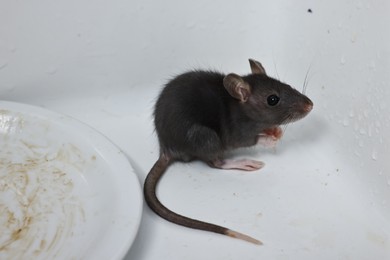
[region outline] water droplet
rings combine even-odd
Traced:
[[[383,176],[383,171],[380,171],[378,174],[381,176],[382,174]]]
[[[342,56],[340,62],[343,66],[346,62],[345,56]]]
[[[363,113],[364,117],[367,118],[368,118],[369,114],[368,110],[364,110]]]
[[[353,118],[355,115],[355,114],[354,110],[351,110],[349,114],[349,117]]]
[[[349,122],[348,118],[345,118],[342,123],[344,127],[345,125],[345,127],[349,126]]]
[[[371,61],[368,66],[368,67],[370,70],[374,70],[376,68],[376,64],[375,61]]]
[[[364,128],[360,128],[359,133],[362,135],[366,135],[367,133],[365,129]]]
[[[364,147],[364,141],[363,140],[359,140],[358,144],[360,148],[361,147]]]
[[[355,33],[351,36],[351,40],[350,38],[351,43],[355,43],[357,40],[357,34]]]
[[[378,154],[377,150],[373,150],[371,156],[374,161],[376,161],[378,158]]]
[[[196,27],[196,24],[193,22],[188,22],[186,25],[187,29],[192,29]]]
[[[222,25],[226,23],[225,19],[221,18],[222,19],[218,19],[217,22],[219,25]]]
[[[373,136],[373,133],[371,132],[373,132],[371,124],[368,129],[368,136],[371,137]]]

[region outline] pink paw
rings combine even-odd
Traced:
[[[277,143],[278,140],[282,138],[283,133],[282,129],[279,126],[271,128],[267,129],[266,129],[261,133],[258,136],[258,138],[257,143],[262,145],[266,147],[275,147]]]
[[[222,160],[224,161],[219,160],[212,162],[211,163],[212,166],[217,168],[224,169],[235,169],[249,171],[254,171],[260,169],[265,165],[263,162],[259,161],[246,159],[241,159],[243,160]]]

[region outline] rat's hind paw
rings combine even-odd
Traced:
[[[247,171],[254,171],[260,169],[265,165],[263,162],[254,160],[244,159],[240,159],[242,160],[216,160],[209,163],[212,167],[223,169],[235,169]]]

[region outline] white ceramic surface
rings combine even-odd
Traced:
[[[187,215],[227,226],[262,240],[265,244],[260,247],[214,234],[186,229],[166,222],[145,207],[138,236],[125,258],[137,260],[260,259],[325,259],[390,259],[390,98],[390,0],[331,0],[327,1],[259,0],[238,1],[230,0],[165,1],[145,0],[69,0],[65,1],[35,0],[24,1],[0,0],[0,99],[38,105],[69,115],[87,123],[112,140],[130,159],[138,179],[142,182],[158,155],[158,146],[152,123],[152,107],[161,87],[171,76],[191,68],[217,69],[226,72],[249,73],[248,57],[262,62],[268,74],[278,78],[301,90],[308,69],[307,95],[314,101],[314,109],[306,118],[289,126],[275,150],[259,148],[236,151],[234,156],[263,160],[267,164],[262,170],[249,174],[236,171],[218,171],[198,162],[173,165],[163,178],[158,192],[163,202],[172,209]]]
[[[141,217],[142,201],[139,184],[131,166],[120,150],[93,129],[71,118],[39,108],[21,104],[0,101],[0,247],[0,259],[120,259],[125,255],[136,235]]]

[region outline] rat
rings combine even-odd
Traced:
[[[312,110],[313,104],[309,98],[287,84],[268,76],[261,63],[253,59],[249,59],[252,74],[242,76],[232,73],[226,75],[220,72],[200,70],[192,70],[179,75],[167,83],[161,92],[156,102],[154,110],[154,121],[160,149],[159,157],[146,177],[144,185],[144,196],[147,204],[156,214],[165,219],[176,224],[195,229],[213,232],[248,241],[257,244],[263,244],[259,240],[224,227],[183,216],[171,211],[160,202],[156,194],[156,187],[160,179],[170,165],[174,162],[188,162],[194,160],[199,160],[203,161],[213,168],[252,171],[262,168],[265,164],[260,161],[244,159],[238,160],[228,160],[223,157],[226,152],[236,148],[253,146],[257,144],[273,147],[283,134],[280,125],[296,121],[304,117]]]

